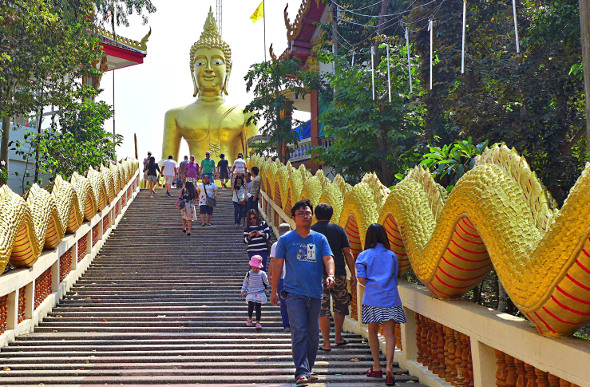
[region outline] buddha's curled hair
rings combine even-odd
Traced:
[[[207,49],[218,48],[224,53],[227,71],[230,72],[232,67],[231,50],[228,44],[224,41],[222,39],[219,33],[216,21],[210,8],[209,14],[205,23],[204,28],[199,40],[193,44],[190,50],[190,65],[191,73],[194,73],[194,67],[196,51],[203,48],[209,48]]]

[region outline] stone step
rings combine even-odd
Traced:
[[[68,338],[67,344],[64,344],[64,339],[57,339],[53,337],[43,339],[36,337],[31,337],[28,341],[20,338],[17,341],[10,343],[8,347],[3,348],[1,353],[13,347],[30,347],[42,345],[47,346],[74,346],[78,347],[93,346],[99,344],[104,347],[109,346],[157,345],[168,346],[179,345],[183,346],[198,345],[232,345],[241,347],[252,343],[252,338],[241,338],[237,337],[233,338],[219,337],[200,338],[166,339],[150,339],[146,338],[140,339],[132,339],[126,338],[112,339],[106,338],[101,340],[93,338],[89,338],[86,340]],[[282,337],[267,337],[264,341],[264,345],[276,345],[291,344],[291,336],[286,334]],[[348,338],[349,343],[347,347],[362,345],[365,349],[367,344],[360,340],[356,340],[352,338]],[[335,351],[343,347],[338,347]]]
[[[209,362],[230,363],[245,361],[254,362],[257,364],[268,364],[276,362],[292,362],[292,357],[291,353],[266,355],[266,354],[253,355],[249,353],[242,353],[238,358],[234,355],[204,354],[198,355],[188,354],[171,356],[170,354],[150,354],[149,356],[133,352],[120,354],[114,353],[105,353],[97,357],[95,352],[88,355],[77,353],[61,354],[48,353],[34,354],[34,356],[0,356],[3,363],[20,364],[63,364],[75,362],[94,363],[106,363],[111,364],[112,362],[131,363],[136,363],[201,362],[205,361]],[[328,355],[318,355],[317,361],[324,361],[329,362],[333,361],[348,362],[351,367],[356,367],[356,363],[361,361],[372,362],[371,354],[347,355],[330,354]]]
[[[134,350],[132,351],[143,350],[150,352],[162,350],[168,351],[171,350],[175,351],[179,350],[196,351],[212,349],[223,350],[230,350],[237,347],[241,349],[254,349],[265,348],[271,351],[278,351],[291,350],[291,343],[287,341],[282,343],[269,343],[265,339],[263,343],[252,343],[251,341],[240,343],[239,346],[234,343],[215,343],[205,342],[197,344],[168,344],[159,343],[158,348],[154,348],[153,344],[135,343],[126,344],[110,343],[109,344],[101,343],[100,351],[104,352],[115,351]],[[96,343],[89,343],[85,345],[68,343],[68,344],[49,345],[45,343],[39,343],[42,345],[30,345],[26,346],[27,351],[36,350],[41,351],[50,349],[57,352],[72,351],[89,351],[96,350]],[[345,354],[355,352],[367,351],[366,345],[359,343],[356,345],[351,343],[345,347],[334,348],[333,352],[337,350],[339,354]],[[2,353],[12,353],[22,351],[23,347],[11,345],[2,349]]]
[[[236,375],[211,375],[207,374],[184,376],[150,376],[146,381],[134,376],[114,376],[110,377],[94,376],[77,376],[65,377],[61,376],[40,378],[36,377],[8,377],[0,379],[3,384],[26,385],[50,384],[54,386],[65,385],[103,385],[107,384],[126,385],[160,384],[170,385],[195,384],[234,384],[264,386],[275,386],[279,385],[294,386],[294,381],[292,375],[254,375],[242,374]],[[320,386],[327,382],[331,385],[339,384],[351,387],[360,386],[384,386],[383,380],[376,382],[369,380],[363,375],[330,375],[329,377],[321,376],[319,382],[312,386]],[[417,378],[398,376],[396,386],[415,387]]]
[[[35,351],[35,355],[48,357],[59,356],[61,353],[80,356],[96,356],[101,355],[114,357],[121,356],[121,357],[137,355],[146,356],[160,356],[164,355],[173,356],[190,356],[187,353],[188,349],[168,349],[164,347],[155,348],[151,350],[141,347],[114,349],[107,351],[103,348],[98,349],[80,349],[64,351],[58,351],[54,348],[50,348],[44,347]],[[254,350],[266,358],[274,356],[291,356],[291,349],[286,347],[282,348],[275,348],[275,346],[268,346],[260,345]],[[335,356],[352,358],[364,358],[368,360],[371,358],[370,352],[365,346],[364,351],[354,347],[349,350],[339,350],[338,354],[334,353]],[[27,358],[31,355],[18,350],[14,352],[4,352],[0,353],[0,359],[13,358]],[[218,356],[219,349],[207,347],[202,347],[194,350],[200,355]],[[235,347],[223,348],[223,356],[234,356],[244,354],[244,349]],[[331,353],[324,355],[325,354],[318,355],[318,358],[331,357]],[[253,352],[254,348],[246,347],[244,348]]]
[[[68,370],[77,369],[94,370],[129,369],[151,369],[155,367],[169,367],[175,369],[189,369],[199,367],[203,369],[209,368],[214,369],[227,369],[227,363],[223,362],[204,361],[200,362],[177,362],[179,361],[141,363],[121,362],[95,363],[93,359],[93,363],[79,362],[69,362],[66,364],[28,364],[6,363],[3,366],[9,368],[13,371],[20,370],[28,370],[33,367],[37,369],[46,370]],[[292,369],[294,363],[291,360],[287,361],[259,362],[256,368],[265,369]],[[317,367],[350,368],[351,360],[340,361],[331,359],[329,361],[319,360],[315,363]],[[231,362],[231,369],[252,369],[252,363],[244,361],[242,362]],[[369,368],[373,365],[372,361],[359,361],[354,363],[356,367],[364,367]],[[397,362],[393,366],[398,367]]]

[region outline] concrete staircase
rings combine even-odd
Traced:
[[[54,310],[42,321],[33,334],[19,337],[0,352],[0,385],[19,385],[200,384],[289,385],[293,383],[294,368],[291,357],[290,334],[283,333],[278,307],[263,305],[262,332],[246,327],[246,305],[239,292],[243,278],[248,268],[245,247],[241,239],[242,229],[233,228],[233,210],[230,192],[221,190],[211,227],[200,227],[200,221],[195,222],[191,237],[182,232],[181,220],[174,203],[177,190],[170,199],[160,192],[151,200],[147,191],[143,191],[138,196],[89,269]],[[347,334],[350,345],[333,349],[330,353],[319,353],[315,369],[322,383],[352,386],[384,385],[384,381],[370,380],[363,375],[372,363],[369,349],[360,336]],[[399,369],[397,385],[416,384],[418,380]]]

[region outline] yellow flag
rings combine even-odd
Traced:
[[[254,24],[255,23],[264,17],[264,8],[263,6],[264,2],[263,0],[251,16],[250,18]]]

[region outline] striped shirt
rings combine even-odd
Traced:
[[[249,252],[258,252],[267,251],[267,240],[270,240],[271,236],[269,227],[266,222],[262,221],[259,225],[251,225],[247,227],[244,231],[244,242],[248,245],[247,250]],[[263,233],[263,236],[257,235],[252,236],[252,238],[248,238],[251,231]]]
[[[250,270],[245,276],[241,290],[241,293],[250,294],[263,292],[269,285],[268,278],[266,272],[260,270],[257,272]]]

